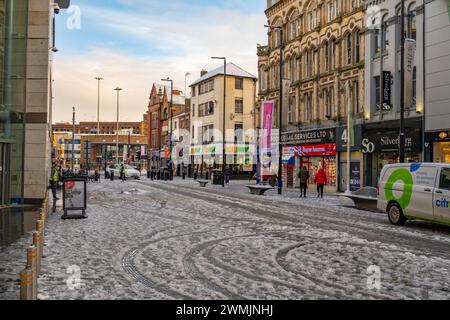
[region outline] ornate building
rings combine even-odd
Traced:
[[[278,108],[280,77],[280,51],[283,51],[283,79],[289,79],[290,83],[288,105],[283,105],[282,141],[290,141],[283,152],[292,152],[293,158],[291,165],[284,166],[284,183],[290,186],[297,185],[294,172],[301,166],[306,165],[314,175],[318,166],[324,166],[330,178],[332,188],[338,188],[338,150],[329,154],[314,153],[311,157],[298,155],[294,148],[311,143],[311,141],[297,141],[283,137],[291,132],[312,132],[325,128],[330,129],[329,133],[333,141],[340,128],[347,120],[347,103],[344,86],[348,80],[350,85],[349,99],[352,103],[353,115],[358,122],[364,120],[364,89],[365,21],[364,4],[362,0],[282,0],[278,1],[268,0],[268,7],[265,12],[270,26],[282,26],[283,34],[281,38],[281,30],[274,28],[268,29],[268,46],[258,46],[259,88],[259,99],[264,100],[275,100],[274,126],[279,127]],[[320,145],[327,144],[332,141],[316,139],[313,144]]]

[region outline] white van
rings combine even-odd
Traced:
[[[444,224],[450,225],[450,164],[434,163],[411,163],[407,164],[400,164],[386,165],[382,170],[379,184],[378,209],[388,214],[389,220],[393,225],[402,225],[408,220],[419,219]]]

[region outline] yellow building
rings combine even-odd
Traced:
[[[259,96],[261,100],[275,100],[274,126],[279,128],[278,109],[278,100],[280,80],[280,51],[283,51],[283,78],[288,80],[289,95],[283,108],[282,130],[285,136],[291,132],[306,133],[310,136],[324,136],[322,129],[329,128],[327,139],[310,141],[286,139],[290,143],[284,145],[296,158],[293,165],[284,167],[284,183],[289,186],[299,185],[295,174],[303,164],[308,167],[314,179],[315,172],[319,166],[324,166],[330,179],[331,189],[338,189],[338,169],[346,167],[338,161],[339,149],[336,154],[315,155],[310,157],[296,155],[293,150],[297,147],[332,144],[331,139],[336,139],[340,126],[346,122],[347,112],[347,103],[344,86],[349,80],[350,88],[349,98],[352,103],[355,122],[364,120],[364,36],[365,27],[363,0],[313,0],[305,1],[283,0],[268,0],[266,14],[269,25],[283,27],[283,38],[279,28],[268,29],[268,46],[258,46],[259,88]],[[362,155],[357,154],[360,159],[362,164]],[[301,133],[293,136],[302,137]]]
[[[232,63],[227,63],[226,68],[226,102],[224,115],[224,65],[210,72],[202,71],[200,78],[191,84],[192,97],[191,102],[191,150],[190,155],[193,162],[200,171],[201,164],[218,167],[222,164],[224,123],[225,119],[225,139],[227,162],[235,172],[252,171],[256,147],[257,139],[254,129],[258,124],[255,108],[256,90],[256,77]]]

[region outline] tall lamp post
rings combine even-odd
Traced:
[[[74,172],[74,163],[75,159],[74,154],[75,134],[75,107],[73,107],[73,111],[72,128],[72,161],[71,165],[72,175]]]
[[[117,93],[117,114],[116,139],[116,164],[119,164],[119,94],[123,89],[119,87],[118,87],[114,89]]]
[[[280,61],[279,70],[280,68],[279,75],[280,73],[279,82],[279,139],[279,150],[278,173],[278,194],[281,195],[282,193],[282,159],[283,153],[281,140],[282,128],[283,125],[282,120],[283,95],[283,37],[283,25],[265,25],[267,28],[279,30],[280,40]]]
[[[225,141],[226,137],[225,133],[226,129],[226,91],[227,69],[227,61],[226,57],[212,57],[212,59],[223,60],[224,62],[224,90],[223,95],[224,93],[223,100],[223,117],[222,148],[223,152],[222,155],[223,159],[222,174],[222,187],[225,187],[225,168],[227,163],[226,154],[226,145]]]
[[[405,118],[404,120],[405,110],[404,106],[405,100],[404,96],[405,92],[405,76],[404,72],[405,56],[405,33],[404,31],[405,25],[404,21],[405,17],[405,1],[401,0],[401,13],[400,30],[401,34],[400,43],[400,52],[401,60],[400,65],[401,63],[400,70],[400,87],[401,85],[400,92],[400,119],[399,152],[399,157],[400,163],[405,163]]]
[[[170,127],[169,136],[169,153],[170,151],[169,158],[169,180],[173,180],[173,176],[172,151],[172,144],[173,126],[173,122],[172,124],[173,118],[173,79],[172,81],[169,77],[166,79],[160,79],[163,81],[172,83],[171,84],[171,96],[169,106]]]
[[[95,77],[95,78],[98,82],[98,108],[97,117],[97,135],[100,134],[100,81],[104,79],[101,77]]]

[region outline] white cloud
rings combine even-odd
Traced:
[[[116,120],[115,86],[120,86],[124,88],[121,94],[121,120],[140,121],[145,112],[152,83],[169,76],[174,80],[177,87],[184,91],[184,76],[187,71],[191,73],[190,83],[199,76],[200,70],[204,68],[209,69],[216,67],[219,63],[210,59],[211,56],[226,56],[230,62],[234,62],[255,75],[257,71],[256,43],[265,43],[265,33],[264,26],[265,20],[264,13],[253,15],[210,7],[203,8],[175,1],[171,5],[173,10],[167,10],[168,3],[164,1],[166,11],[160,14],[153,12],[148,7],[139,12],[129,11],[119,11],[91,6],[81,6],[83,16],[98,21],[97,27],[115,34],[118,39],[133,39],[146,43],[171,54],[157,56],[152,52],[146,53],[141,50],[132,55],[115,52],[110,48],[100,47],[93,48],[82,56],[63,52],[55,59],[55,82],[54,121],[69,121],[71,117],[71,109],[74,104],[78,109],[79,120],[97,120],[97,84],[94,77],[100,75],[106,79],[102,83],[101,121]],[[133,5],[143,0],[120,0],[126,4]],[[162,2],[151,1],[151,6],[162,6]],[[79,32],[92,32],[92,30],[82,30]]]

